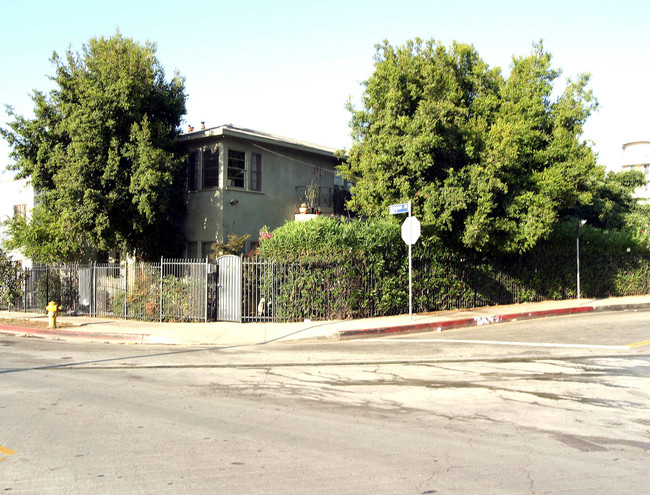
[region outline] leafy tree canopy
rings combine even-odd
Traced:
[[[554,85],[561,72],[551,66],[551,56],[539,42],[528,56],[513,57],[508,77],[504,77],[500,69],[488,67],[472,45],[454,43],[448,48],[437,42],[417,39],[395,48],[387,42],[377,46],[374,74],[364,83],[361,109],[347,103],[351,114],[350,124],[354,141],[347,162],[340,168],[344,175],[355,182],[350,207],[364,215],[375,217],[388,216],[388,205],[410,200],[428,233],[454,245],[486,252],[522,253],[529,250],[540,240],[546,238],[563,215],[569,215],[579,207],[590,207],[594,216],[615,216],[625,179],[606,178],[589,145],[581,139],[584,123],[598,104],[588,87],[589,75],[581,75],[575,80],[566,80],[562,93],[557,93]]]
[[[178,73],[168,81],[155,54],[157,48],[151,43],[140,44],[117,33],[109,38],[92,38],[78,54],[69,49],[64,58],[55,53],[51,59],[56,74],[50,77],[56,87],[48,93],[33,91],[34,118],[30,119],[18,115],[8,105],[7,112],[14,120],[0,132],[12,148],[13,167],[18,178],[29,177],[37,194],[37,203],[29,221],[18,220],[11,225],[9,247],[18,248],[38,261],[66,261],[78,259],[85,248],[101,251],[114,250],[150,259],[175,253],[182,243],[180,227],[184,211],[182,197],[183,165],[176,141],[185,107],[184,80]]]
[[[572,211],[565,211],[565,216],[588,220],[587,221],[590,226],[602,229],[634,230],[648,230],[648,221],[636,227],[634,218],[647,212],[647,207],[639,203],[632,193],[638,188],[645,185],[645,176],[640,170],[628,170],[620,172],[605,172],[604,168],[597,168],[588,180],[592,199],[589,204],[577,204]]]

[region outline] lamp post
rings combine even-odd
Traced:
[[[577,259],[577,296],[578,306],[580,303],[580,295],[581,291],[580,286],[580,246],[579,242],[580,234],[580,228],[587,222],[586,218],[581,220],[578,220],[577,227],[576,245]]]

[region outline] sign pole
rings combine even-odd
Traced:
[[[409,241],[408,245],[409,267],[409,319],[412,320],[412,245]],[[408,217],[411,218],[411,199],[408,202]],[[412,237],[412,225],[409,220],[409,237]]]
[[[408,203],[395,204],[389,206],[389,213],[392,215],[407,213],[408,217],[404,221],[401,228],[401,236],[403,240],[408,246],[409,282],[409,319],[413,320],[412,311],[412,291],[412,246],[418,239],[420,237],[421,229],[420,223],[416,217],[412,216],[412,204],[409,199]]]

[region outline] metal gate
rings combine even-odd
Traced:
[[[221,321],[225,321],[242,322],[242,262],[241,257],[232,255],[226,255],[217,258],[218,272],[218,314],[217,319]]]

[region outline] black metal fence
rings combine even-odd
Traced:
[[[226,313],[219,311],[220,301],[241,309],[234,321],[251,322],[287,322],[291,321],[359,318],[408,313],[408,288],[406,267],[398,263],[391,270],[399,272],[388,274],[379,267],[361,260],[343,263],[302,262],[298,263],[275,263],[259,258],[242,258],[241,275],[229,273],[219,278],[219,264],[201,260],[177,260],[161,259],[161,263],[139,263],[39,266],[20,271],[24,293],[11,310],[44,311],[49,301],[56,301],[67,314],[72,314],[158,321],[215,321]],[[438,262],[415,262],[413,266],[413,312],[425,312],[575,297],[575,279],[566,272],[535,268],[535,263],[499,267],[457,259]],[[618,296],[647,293],[650,265],[646,260],[637,260],[615,271],[595,262],[585,272],[582,295],[587,297]],[[552,265],[539,259],[540,267]]]
[[[68,314],[159,321],[209,321],[214,318],[214,310],[216,295],[216,267],[205,260],[183,260],[161,259],[161,263],[79,264],[59,266],[37,266],[20,270],[19,275],[23,281],[23,294],[11,309],[23,311],[43,311],[50,300],[62,306],[62,311]]]
[[[316,262],[284,263],[274,263],[250,257],[243,263],[243,321],[289,321],[361,318],[408,313],[408,281],[406,267],[402,273],[388,277],[378,268],[362,260],[340,264]],[[509,304],[546,299],[541,293],[532,292],[512,275],[504,271],[494,270],[488,272],[469,267],[454,269],[423,263],[414,263],[413,309],[416,313],[501,304]]]
[[[305,320],[342,319],[377,315],[372,299],[375,278],[371,267],[360,264],[352,269],[346,265],[323,263],[276,263],[253,257],[245,260],[243,264],[243,304],[242,321],[251,322],[280,321],[284,322]]]
[[[32,268],[19,270],[18,276],[23,282],[22,297],[16,301],[12,309],[24,311],[39,310],[43,312],[49,301],[54,301],[74,312],[79,305],[79,271],[76,265],[70,266],[36,266]]]

